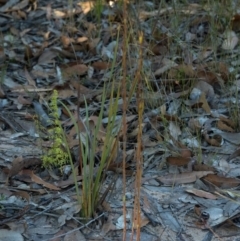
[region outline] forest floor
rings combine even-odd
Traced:
[[[111,1],[98,5],[96,1],[53,1],[3,0],[0,4],[0,182],[0,240],[32,240],[36,241],[51,240],[123,240],[123,228],[126,227],[126,240],[136,240],[134,213],[134,206],[136,167],[136,150],[139,144],[138,134],[141,129],[142,178],[140,195],[141,211],[141,241],[212,241],[240,241],[240,148],[240,102],[238,94],[240,87],[240,5],[239,1],[210,0],[206,1],[142,1],[127,3],[127,47],[123,45],[123,6],[117,1]],[[66,107],[59,105],[56,111],[75,165],[79,191],[81,196],[83,176],[79,167],[79,136],[84,145],[92,151],[94,171],[100,167],[106,140],[108,126],[113,125],[112,140],[108,166],[103,170],[103,180],[99,194],[101,201],[90,219],[84,219],[80,214],[83,208],[78,201],[71,166],[60,158],[58,164],[47,168],[44,160],[51,162],[50,151],[54,148],[51,130],[57,127],[52,122],[51,103],[54,91]],[[123,78],[122,62],[124,46],[127,50],[127,90],[128,104],[127,108],[126,181],[126,193],[123,193],[123,150],[122,127],[123,101],[120,91]],[[97,146],[93,151],[86,143],[86,136],[98,127],[100,131],[95,136]],[[144,101],[142,120],[140,124],[138,100]],[[113,99],[117,100],[113,120],[110,112]],[[125,223],[123,215],[123,199],[124,195],[127,214]],[[73,120],[80,122],[81,136],[77,132]],[[141,87],[137,95],[138,83],[135,76],[140,73]]]

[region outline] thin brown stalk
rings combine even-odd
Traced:
[[[122,123],[123,143],[123,162],[122,166],[123,170],[123,176],[122,174],[123,180],[123,209],[124,225],[125,223],[123,230],[123,241],[127,240],[126,239],[126,200],[125,196],[126,190],[126,153],[127,133],[127,119],[126,121],[127,113],[127,95],[126,91],[127,85],[126,87],[127,69],[127,19],[127,0],[123,0],[123,44],[122,51],[123,49],[122,66],[123,75],[122,84],[122,88],[121,92],[123,101],[123,116]]]
[[[140,241],[141,218],[140,196],[141,185],[142,173],[142,167],[143,163],[142,156],[142,125],[144,106],[144,101],[142,97],[143,84],[142,81],[141,77],[141,73],[143,58],[142,48],[143,40],[143,33],[139,31],[139,46],[140,44],[139,53],[139,58],[137,71],[135,77],[137,81],[137,97],[138,119],[138,133],[137,138],[136,159],[136,170],[135,191],[134,211],[133,218],[133,229],[136,229],[136,241]],[[132,237],[131,237],[133,240],[133,236],[134,232],[132,232]]]

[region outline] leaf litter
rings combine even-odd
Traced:
[[[114,124],[117,135],[112,144],[111,162],[104,172],[105,178],[100,191],[105,196],[91,220],[81,220],[79,213],[82,207],[78,204],[70,165],[65,165],[60,173],[58,169],[48,170],[42,168],[42,154],[45,148],[50,148],[52,144],[48,137],[48,130],[52,126],[48,107],[52,91],[57,90],[60,98],[67,106],[77,121],[78,106],[81,119],[78,123],[81,133],[80,137],[82,142],[86,142],[86,138],[95,128],[101,107],[100,103],[104,83],[109,84],[114,79],[120,84],[122,73],[121,65],[122,53],[122,13],[121,5],[118,1],[103,3],[100,23],[94,16],[96,3],[92,1],[80,2],[74,1],[71,10],[67,3],[40,1],[13,1],[1,1],[0,12],[0,27],[2,44],[0,51],[1,82],[0,87],[0,164],[1,168],[0,177],[1,185],[0,190],[1,224],[1,237],[6,239],[31,240],[122,240],[122,228],[127,225],[127,240],[130,240],[131,228],[136,226],[133,213],[135,157],[134,153],[139,129],[137,118],[138,113],[135,96],[129,99],[127,123],[128,135],[126,164],[127,182],[126,202],[127,206],[127,223],[125,223],[122,214],[122,142],[121,122],[122,98],[118,103],[118,115]],[[221,2],[209,1],[201,5],[196,1],[186,1],[177,5],[170,0],[162,5],[157,1],[145,1],[128,3],[129,36],[128,75],[132,77],[137,67],[135,59],[138,53],[134,40],[134,35],[140,28],[144,33],[144,54],[142,76],[145,80],[143,96],[145,104],[143,124],[143,175],[141,191],[141,240],[192,240],[236,240],[240,237],[239,220],[240,209],[239,200],[240,171],[238,166],[240,137],[239,110],[239,59],[240,7],[237,1],[232,0],[225,9],[221,6]],[[59,107],[60,119],[76,164],[76,176],[80,189],[83,176],[78,170],[77,162],[79,158],[79,142],[77,134],[69,115],[65,109]],[[97,135],[98,147],[95,154],[96,158],[95,171],[99,164],[97,160],[102,153],[106,132],[106,127],[112,120],[108,116],[110,92],[107,92],[100,131]],[[86,113],[85,103],[87,103],[89,118]],[[116,55],[116,64],[112,67]],[[90,125],[90,131],[85,127]]]

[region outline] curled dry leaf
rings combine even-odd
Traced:
[[[220,176],[214,174],[210,174],[206,176],[203,179],[203,180],[211,183],[218,187],[223,188],[231,188],[236,187],[240,185],[240,179],[235,178],[231,178]]]
[[[228,118],[224,116],[220,115],[219,118],[219,119],[227,125],[231,127],[231,128],[235,128],[235,126],[236,126],[234,122]]]
[[[210,171],[195,171],[187,173],[174,174],[170,174],[157,178],[157,180],[158,180],[165,184],[170,185],[174,185],[188,183],[194,182],[199,178],[203,177],[209,174],[210,174],[214,173]]]
[[[231,126],[227,125],[227,123],[221,120],[218,120],[217,123],[217,128],[223,131],[232,132],[234,132],[234,130]]]
[[[221,135],[217,134],[210,135],[206,132],[204,132],[203,135],[205,139],[205,141],[209,144],[213,146],[217,146],[219,147],[223,145],[223,139]]]
[[[186,192],[191,193],[199,197],[202,197],[208,199],[212,199],[214,200],[218,198],[218,197],[208,192],[202,190],[194,189],[196,188],[192,188],[190,189],[186,189]]]

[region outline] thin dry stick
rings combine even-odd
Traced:
[[[126,200],[125,196],[126,190],[126,153],[127,133],[127,122],[126,118],[127,104],[126,83],[127,71],[127,0],[123,0],[123,47],[122,68],[123,74],[122,85],[122,89],[123,109],[122,129],[123,137],[123,166],[122,164],[123,172],[123,214],[124,220],[123,237],[123,241],[127,240],[126,239]]]
[[[141,183],[142,175],[142,123],[144,107],[144,101],[142,97],[143,83],[142,85],[141,73],[143,58],[142,48],[143,40],[143,32],[139,31],[139,44],[140,46],[139,51],[139,55],[138,68],[136,73],[135,78],[136,79],[138,84],[137,93],[138,118],[138,133],[137,138],[136,159],[136,170],[135,191],[134,212],[133,224],[133,228],[136,229],[137,235],[135,240],[140,241],[141,218],[140,196]],[[133,237],[134,232],[132,232],[132,236],[131,239],[132,241]]]

